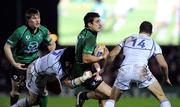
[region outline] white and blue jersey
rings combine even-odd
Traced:
[[[133,35],[129,37],[119,44],[123,49],[123,54],[125,57],[124,61],[123,61],[122,65],[131,64],[147,65],[148,61],[148,60],[152,55],[161,54],[162,54],[162,51],[159,45],[155,42],[148,36],[144,34],[135,34],[137,35]]]
[[[57,78],[59,82],[60,87],[61,89],[61,84],[60,79],[66,74],[63,71],[60,61],[59,61],[61,57],[64,52],[65,49],[57,49],[59,50],[55,50],[44,56],[35,60],[32,64],[29,65],[27,72],[26,86],[28,89],[30,91],[38,95],[40,94],[43,95],[48,93],[45,91],[45,87],[48,80],[52,80],[53,78]]]
[[[34,64],[35,68],[34,68],[36,73],[39,74],[55,75],[59,75],[59,76],[63,75],[62,67],[60,62],[59,61],[59,60],[61,56],[64,52],[64,49],[61,49],[53,51],[46,55],[42,57],[37,59]]]
[[[152,74],[149,69],[147,63],[148,65],[148,60],[152,55],[161,54],[162,54],[162,52],[160,46],[155,42],[147,35],[143,34],[138,34],[140,35],[133,35],[127,38],[122,42],[119,44],[123,49],[123,54],[125,57],[121,65],[121,68],[118,69],[118,74],[114,84],[114,86],[122,90],[128,90],[130,87],[130,83],[132,82],[136,82],[139,88],[142,88],[147,87],[155,81],[156,81],[156,79]]]

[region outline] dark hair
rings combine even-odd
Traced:
[[[70,62],[74,63],[75,61],[75,47],[67,47],[64,51],[64,52],[60,59],[62,62]]]
[[[39,10],[33,8],[30,8],[26,11],[25,16],[26,20],[27,20],[31,18],[31,16],[36,15],[34,14],[40,15],[40,14]]]
[[[84,20],[85,27],[88,27],[88,23],[92,23],[93,22],[95,17],[100,17],[100,15],[98,13],[94,12],[89,12],[85,15]]]
[[[139,29],[140,29],[139,33],[144,32],[151,34],[152,32],[152,24],[151,23],[147,21],[143,21],[141,24]]]
[[[60,60],[62,68],[65,74],[65,76],[61,79],[63,80],[67,77],[69,77],[71,80],[73,77],[73,73],[72,75],[73,71],[73,67],[75,62],[75,47],[67,47],[64,51],[64,52],[61,57]],[[65,63],[68,62],[69,62],[69,64]]]

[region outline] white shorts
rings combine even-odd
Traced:
[[[35,72],[33,62],[28,68],[27,73],[26,86],[28,89],[30,91],[35,94],[40,95],[46,95],[48,94],[45,87],[46,87],[46,84],[48,80],[51,80],[51,76],[47,75],[40,75]],[[57,78],[59,82],[60,87],[61,89],[61,83],[59,79]]]
[[[156,79],[152,74],[148,68],[147,66],[131,65],[126,65],[122,66],[119,70],[118,68],[118,74],[114,84],[115,87],[122,90],[126,90],[130,89],[130,84],[131,82],[135,82],[138,86],[139,88],[143,88],[148,86],[153,83]]]

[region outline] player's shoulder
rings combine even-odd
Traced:
[[[45,35],[48,35],[49,33],[49,32],[48,28],[42,25],[39,26],[39,31]]]
[[[85,34],[89,33],[89,32],[86,28],[84,29],[80,32],[80,35],[87,35]]]
[[[27,30],[27,26],[26,25],[22,25],[18,27],[17,26],[16,32],[25,32],[23,31]]]
[[[43,31],[48,31],[48,28],[42,25],[40,25],[39,29]]]
[[[90,30],[89,32],[89,30],[85,28],[86,29],[84,29],[79,33],[78,37],[85,39],[90,38],[94,37],[93,36],[93,34],[92,34]]]

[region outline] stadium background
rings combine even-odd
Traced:
[[[67,43],[61,44],[61,39],[63,42],[63,37],[63,33],[71,31],[73,27],[76,28],[81,28],[74,30],[77,32],[71,33],[76,36],[77,34],[84,25],[79,26],[79,23],[77,21],[71,22],[70,20],[75,19],[73,18],[78,18],[80,23],[83,23],[82,18],[85,13],[76,13],[68,13],[72,15],[74,14],[78,14],[79,18],[75,16],[71,16],[68,20],[65,20],[62,14],[64,10],[58,11],[60,5],[58,3],[61,1],[57,0],[3,0],[0,4],[1,15],[0,18],[0,59],[1,57],[0,66],[0,107],[9,107],[9,99],[8,95],[10,90],[10,78],[9,80],[10,65],[5,58],[3,48],[4,43],[9,36],[15,29],[17,27],[24,23],[25,19],[24,18],[24,13],[27,8],[31,7],[39,9],[41,13],[41,24],[49,28],[51,33],[59,35],[57,43],[59,48],[69,46],[73,46],[73,43]],[[169,65],[170,73],[170,78],[173,84],[173,87],[170,87],[163,83],[161,73],[156,65],[157,65],[156,61],[152,58],[149,64],[151,69],[153,73],[162,84],[163,88],[164,88],[165,92],[172,102],[172,107],[180,107],[180,68],[180,45],[179,34],[177,40],[178,42],[174,44],[168,43],[170,44],[162,44],[162,49],[165,57]],[[143,90],[138,90],[134,88],[130,91],[126,92],[122,98],[117,105],[124,107],[160,107],[157,101],[148,94],[150,93],[142,89]],[[72,97],[73,93],[72,90],[69,90],[65,87],[63,90],[61,95],[56,96],[50,93],[49,102],[49,107],[56,107],[60,106],[65,107],[73,107],[76,99]],[[73,3],[72,8],[76,5],[79,9],[80,3],[89,4],[85,6],[91,6],[94,2],[93,0],[69,0]],[[97,101],[94,100],[90,100],[85,103],[85,107],[93,107],[97,106]],[[139,32],[135,28],[131,31],[124,31],[124,35],[126,32],[130,33]],[[135,14],[131,14],[128,18],[129,21],[132,21]],[[114,44],[109,44],[108,47],[110,51]],[[149,0],[139,0],[146,4]],[[107,0],[108,4],[114,1],[116,0]],[[137,29],[136,22],[133,26]],[[89,10],[89,7],[82,10]],[[111,36],[111,33],[107,33],[107,35]],[[175,22],[172,22],[171,28]],[[69,20],[71,23],[66,24]],[[143,21],[140,18],[139,22]],[[70,29],[65,27],[70,26]],[[151,21],[153,19],[148,19]],[[78,25],[77,27],[73,25]],[[151,0],[153,2],[155,0]],[[126,29],[126,27],[122,29]],[[151,17],[151,15],[148,16]],[[144,5],[147,6],[149,5]],[[122,32],[117,32],[120,33]]]

